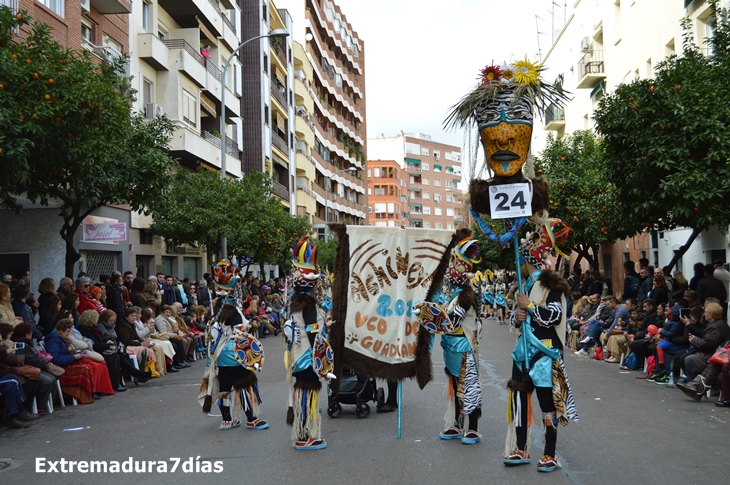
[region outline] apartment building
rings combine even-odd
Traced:
[[[681,54],[683,33],[680,23],[682,18],[689,16],[695,40],[699,43],[713,35],[713,21],[709,4],[704,0],[581,0],[567,6],[564,25],[555,36],[555,40],[543,61],[548,69],[545,75],[571,94],[571,101],[563,110],[552,105],[546,114],[543,126],[536,122],[533,134],[533,150],[538,152],[545,146],[547,131],[561,137],[578,129],[594,129],[593,113],[601,99],[621,84],[637,79],[652,78],[657,64],[671,54]],[[623,276],[622,262],[629,259],[635,262],[641,257],[647,257],[654,266],[667,265],[673,255],[686,241],[691,231],[686,228],[670,231],[644,233],[601,249],[601,267],[617,286]],[[700,236],[674,268],[690,272],[693,264],[698,261],[707,263],[719,258],[726,259],[730,240],[714,227]],[[723,7],[723,16],[730,10],[730,2]]]
[[[279,0],[278,5],[287,9],[294,22],[293,38],[304,47],[304,52],[312,67],[312,78],[307,80],[314,98],[311,116],[313,120],[314,142],[312,153],[315,169],[312,191],[316,208],[312,221],[320,236],[324,234],[325,217],[331,222],[341,222],[349,224],[365,224],[367,203],[365,173],[366,155],[365,151],[366,127],[364,43],[337,4],[328,0]]]
[[[129,27],[132,2],[128,0],[0,0],[0,5],[9,7],[15,11],[25,10],[33,20],[49,24],[54,39],[68,48],[77,50],[86,49],[92,53],[94,59],[100,62],[107,58],[129,53]],[[35,288],[42,277],[52,277],[57,281],[65,275],[65,243],[59,236],[61,224],[57,207],[61,202],[53,201],[47,207],[31,203],[20,196],[19,200],[23,205],[22,218],[12,211],[0,210],[0,225],[3,229],[0,239],[0,272],[10,272],[17,268],[27,268],[32,274],[31,288]],[[131,214],[127,207],[108,206],[96,210],[84,220],[84,224],[75,235],[74,246],[81,252],[81,258],[74,271],[85,271],[95,276],[101,273],[109,274],[113,269],[125,269],[133,267],[133,256],[127,240],[123,241],[93,242],[84,240],[84,226],[107,223],[125,223],[127,230],[131,224]],[[24,28],[18,32],[21,37],[28,33]],[[32,237],[20,237],[20,235],[32,235]]]
[[[409,133],[390,137],[368,138],[368,194],[369,198],[368,215],[368,224],[379,226],[404,226],[453,230],[466,223],[461,213],[463,205],[463,194],[459,186],[462,175],[461,148],[433,141],[429,135],[418,133]],[[402,224],[396,224],[396,215],[400,215]],[[396,210],[399,203],[402,210]],[[390,200],[396,194],[396,200]]]
[[[304,46],[298,42],[294,40],[294,78],[295,130],[296,204],[296,214],[305,218],[313,224],[317,209],[317,195],[314,191],[317,173],[313,152],[315,144],[314,123],[314,102],[315,94],[312,88],[313,67],[306,53]]]

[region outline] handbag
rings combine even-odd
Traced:
[[[724,365],[728,363],[728,352],[730,349],[730,343],[717,351],[715,353],[708,361],[708,362],[719,365]]]
[[[86,353],[85,358],[88,358],[96,362],[104,362],[105,360],[103,356],[97,352],[92,350],[87,350]]]
[[[56,365],[49,361],[46,365],[45,370],[50,373],[56,377],[60,377],[64,375],[65,371],[63,367]]]
[[[40,368],[35,367],[25,364],[18,366],[9,366],[1,365],[0,368],[3,368],[9,372],[18,376],[26,378],[32,380],[37,380],[40,376],[41,371]]]

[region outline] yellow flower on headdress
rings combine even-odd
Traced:
[[[540,64],[536,62],[532,62],[526,58],[523,60],[517,61],[510,67],[514,67],[515,72],[514,76],[517,83],[528,85],[535,85],[539,84],[539,72]]]

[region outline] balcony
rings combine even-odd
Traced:
[[[271,90],[272,98],[273,96],[286,111],[288,104],[286,98],[280,90],[275,82],[271,82]]]
[[[602,81],[606,78],[604,59],[604,50],[587,50],[578,63],[578,71],[581,77],[577,87],[579,89],[590,89],[594,88]]]
[[[140,33],[138,36],[138,48],[139,58],[143,60],[157,71],[165,71],[169,70],[168,66],[169,62],[169,52],[168,48],[156,35],[149,33]]]
[[[239,150],[237,142],[236,142],[226,135],[226,153],[241,161],[241,151]],[[213,145],[220,150],[221,146],[221,140],[219,137],[212,134],[204,130],[202,133],[204,139]]]
[[[223,14],[216,0],[159,0],[158,4],[163,9],[183,28],[199,28],[199,22],[202,22],[206,28],[210,30],[211,34],[219,38],[223,37],[224,33],[223,22]]]
[[[564,128],[566,123],[564,110],[552,104],[550,104],[547,109],[545,115],[545,130],[550,131],[556,131],[560,130]]]
[[[124,14],[133,12],[130,0],[90,0],[90,5],[103,14]]]
[[[273,193],[285,201],[290,203],[290,192],[288,188],[282,184],[276,181],[273,181]]]
[[[271,131],[272,135],[272,142],[274,146],[275,146],[280,150],[288,157],[289,151],[287,142],[276,131],[272,129]]]
[[[204,162],[210,166],[220,169],[220,139],[209,133],[204,132],[200,135],[193,131],[185,125],[179,125],[175,131],[170,141],[170,154],[184,163],[194,167],[200,162]],[[230,151],[227,145],[233,141],[227,138],[226,172],[240,178],[242,165],[240,151],[233,155],[231,149]]]
[[[200,87],[206,86],[206,76],[207,76],[204,59],[200,52],[183,39],[170,39],[162,42],[170,49],[170,66],[181,71]]]

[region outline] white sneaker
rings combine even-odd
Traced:
[[[579,341],[580,344],[586,344],[588,343],[593,339],[589,336]]]
[[[581,349],[575,352],[575,355],[584,355],[584,356],[588,355],[588,352],[581,348]]]

